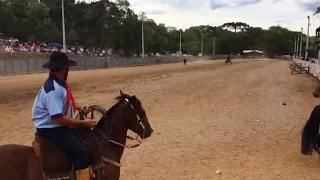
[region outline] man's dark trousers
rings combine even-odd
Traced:
[[[88,148],[79,138],[69,127],[60,127],[56,128],[45,128],[37,129],[37,130],[36,134],[46,139],[52,143],[65,153],[71,159],[75,166],[75,170],[80,170],[88,168],[94,161],[94,159],[91,152],[90,152]]]

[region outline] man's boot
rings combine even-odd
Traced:
[[[86,169],[80,170],[79,169],[76,173],[76,180],[86,180],[90,179],[89,168]]]
[[[77,171],[76,174],[76,180],[87,180],[91,178],[89,177],[95,177],[94,171],[93,170],[91,166],[90,167],[82,170]]]

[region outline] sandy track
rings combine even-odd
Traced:
[[[222,61],[207,61],[191,63],[186,66],[181,64],[159,65],[145,67],[121,68],[102,70],[79,71],[70,73],[70,82],[75,95],[80,103],[100,104],[108,108],[114,103],[113,97],[119,94],[119,88],[128,93],[137,95],[141,100],[155,131],[154,135],[137,149],[126,150],[123,158],[122,179],[142,180],[217,179],[253,179],[298,179],[320,179],[320,161],[316,156],[304,157],[299,154],[300,146],[300,131],[317,100],[311,96],[315,86],[315,81],[310,77],[302,75],[291,76],[288,66],[289,61],[235,61],[233,66],[225,66]],[[31,108],[35,94],[48,74],[31,74],[33,75],[6,76],[0,77],[0,113],[2,117],[0,121],[0,144],[8,143],[31,144],[33,137],[34,130],[31,120]],[[221,174],[215,174],[215,169],[221,169]],[[287,102],[287,106],[282,106],[283,102]]]

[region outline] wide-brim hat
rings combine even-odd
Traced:
[[[70,60],[66,54],[62,52],[53,52],[50,56],[49,61],[42,65],[43,68],[50,69],[58,69],[67,67],[76,66],[77,64],[77,62],[73,60]]]

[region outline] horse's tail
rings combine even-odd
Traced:
[[[305,155],[312,155],[313,150],[316,150],[317,152],[316,142],[317,144],[316,140],[319,133],[320,119],[320,105],[317,105],[313,110],[308,121],[306,123],[302,131],[301,142],[301,153]]]

